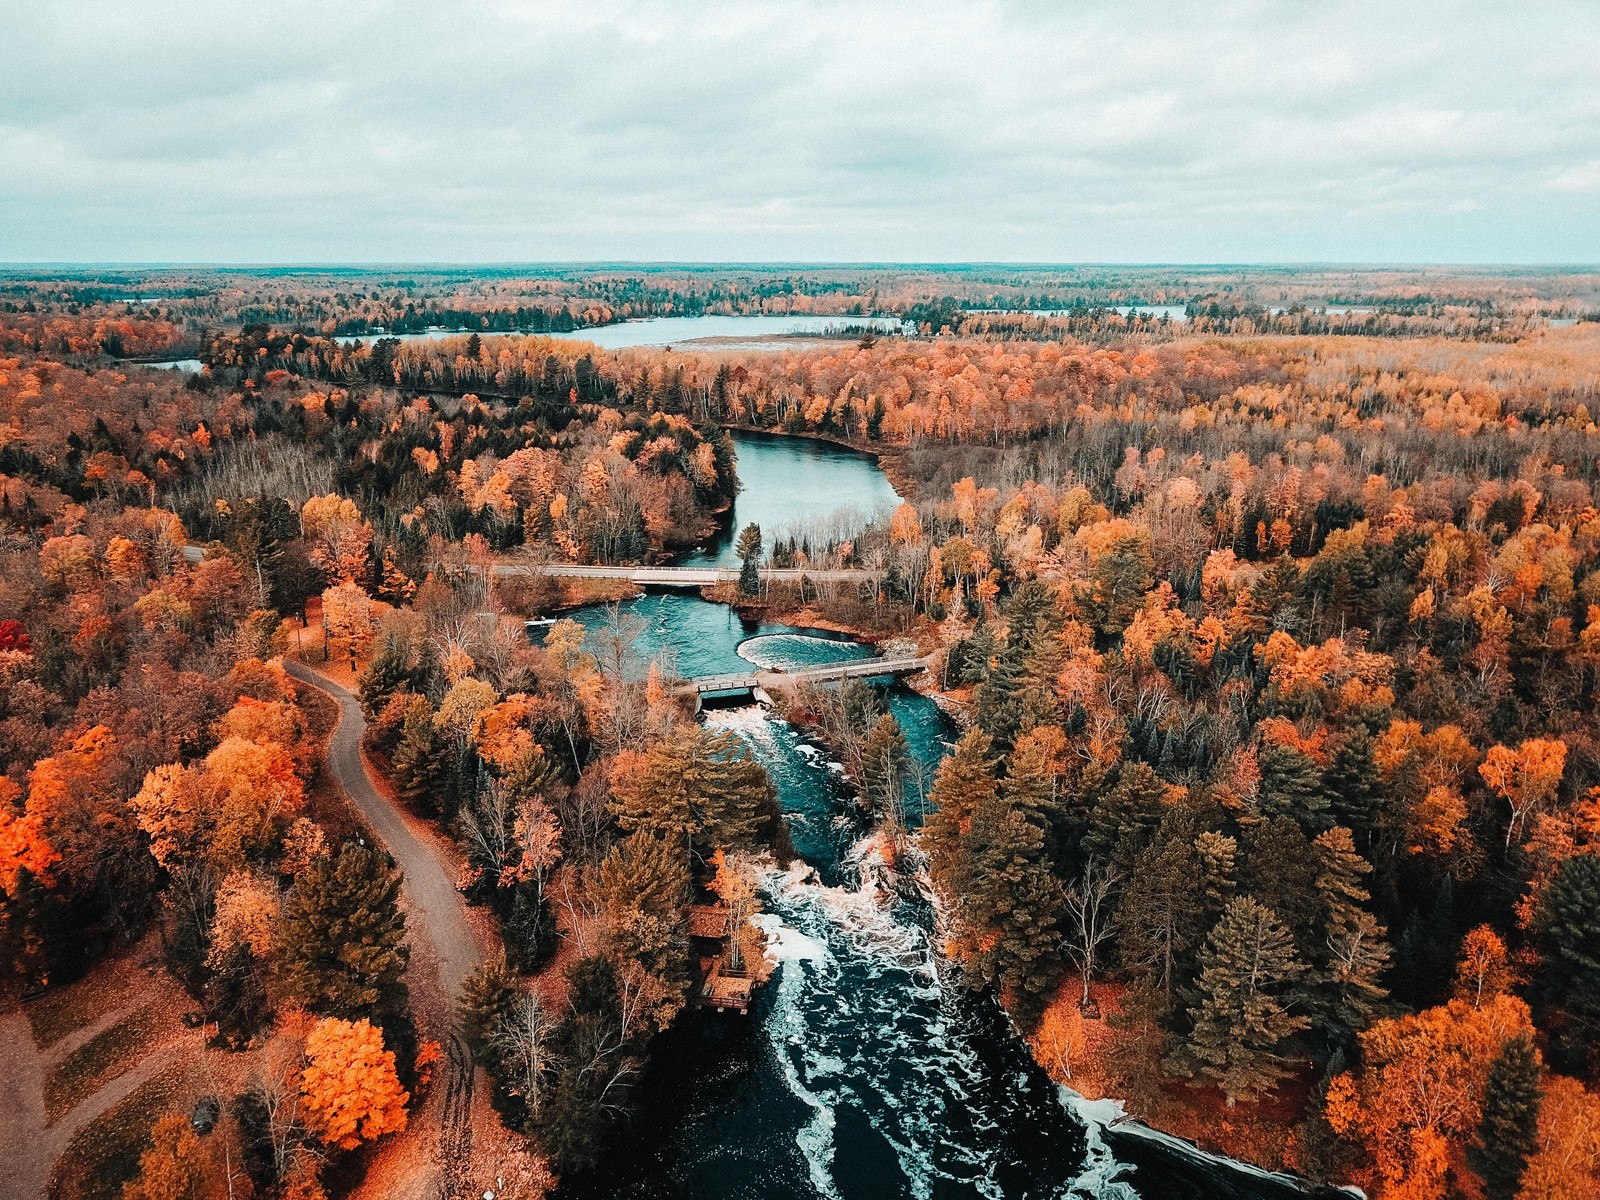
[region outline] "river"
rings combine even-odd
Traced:
[[[739,565],[735,547],[738,532],[751,522],[761,527],[769,554],[777,538],[808,535],[850,537],[872,519],[885,519],[902,500],[870,455],[828,442],[780,435],[734,431],[733,435],[741,484],[732,511],[716,537],[709,544],[682,559],[684,566]]]
[[[563,1186],[564,1197],[648,1200],[901,1200],[1077,1198],[1081,1200],[1264,1200],[1301,1194],[1290,1182],[1216,1159],[1137,1127],[1106,1128],[1107,1106],[1081,1106],[1038,1069],[993,1002],[962,987],[937,958],[929,906],[915,887],[895,888],[868,850],[868,831],[835,762],[790,725],[751,705],[706,710],[707,723],[737,732],[766,767],[780,798],[801,861],[767,881],[765,918],[779,967],[746,1018],[691,1011],[657,1042],[642,1090],[649,1105],[600,1168]],[[576,612],[595,639],[618,618],[637,671],[658,655],[685,677],[869,656],[872,649],[833,634],[744,619],[729,609],[680,592]],[[741,513],[761,512],[777,524],[786,503],[803,505],[817,489],[791,459],[751,453],[752,439],[740,435]],[[927,778],[955,735],[931,700],[888,683],[883,692]],[[854,490],[888,489],[869,457],[853,456]],[[795,441],[794,452],[838,472],[841,462],[820,442]]]

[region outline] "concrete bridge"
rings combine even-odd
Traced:
[[[502,562],[494,564],[491,570],[495,576],[543,575],[568,578],[619,579],[631,582],[638,586],[697,588],[738,581],[738,567],[618,566],[559,563],[528,565]],[[766,567],[760,571],[762,579],[771,582],[795,582],[803,578],[815,582],[857,582],[876,581],[884,575],[882,570],[854,569],[811,569]],[[184,558],[191,563],[201,562],[205,552],[205,546],[191,544],[183,548]]]
[[[630,566],[607,566],[561,563],[528,566],[512,563],[496,563],[493,568],[495,576],[539,575],[568,578],[622,579],[640,586],[696,588],[736,582],[740,573],[738,567]],[[771,582],[794,582],[803,578],[816,582],[851,582],[876,581],[885,572],[865,569],[812,569],[767,567],[759,571],[762,579]]]
[[[790,670],[757,669],[747,673],[734,673],[700,677],[685,681],[681,690],[702,697],[710,694],[749,692],[754,694],[763,692],[768,688],[803,682],[818,683],[849,679],[912,675],[927,669],[927,660],[919,657],[896,657],[847,660]]]

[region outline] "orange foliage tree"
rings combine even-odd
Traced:
[[[180,1113],[170,1113],[158,1120],[151,1131],[151,1143],[139,1159],[139,1175],[124,1187],[123,1200],[219,1200],[234,1193],[209,1147],[201,1142],[189,1119]]]
[[[1508,1040],[1533,1033],[1529,1009],[1519,998],[1501,994],[1476,1007],[1462,999],[1409,1016],[1379,1021],[1360,1035],[1362,1066],[1358,1072],[1345,1072],[1334,1079],[1327,1094],[1326,1118],[1335,1132],[1363,1147],[1371,1162],[1371,1180],[1382,1200],[1440,1200],[1445,1195],[1449,1162],[1477,1131],[1489,1069]]]
[[[272,849],[290,821],[304,808],[304,788],[288,752],[274,742],[260,743],[229,736],[198,765],[167,764],[153,769],[129,803],[140,826],[150,838],[151,852],[163,867],[169,868],[199,858],[225,871],[241,866],[249,858]]]
[[[302,1072],[302,1095],[311,1123],[325,1142],[342,1149],[352,1149],[360,1144],[406,1128],[408,1094],[400,1087],[393,1051],[384,1050],[382,1032],[364,1019],[353,1022],[331,1017],[318,1020],[306,1037],[307,1064]]]
[[[1587,1090],[1575,1079],[1554,1075],[1546,1080],[1538,1120],[1537,1149],[1529,1161],[1518,1200],[1563,1200],[1600,1195],[1600,1096]]]
[[[1525,741],[1515,750],[1502,745],[1491,747],[1479,769],[1479,773],[1494,792],[1510,805],[1511,819],[1506,832],[1506,846],[1510,846],[1529,816],[1553,798],[1559,786],[1566,763],[1567,747],[1560,739],[1533,738]]]

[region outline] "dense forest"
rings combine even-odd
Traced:
[[[823,272],[793,277],[734,271],[701,276],[566,272],[431,279],[262,276],[5,280],[0,336],[0,919],[8,991],[33,1007],[142,942],[198,1010],[202,1034],[237,1064],[221,1094],[224,1138],[196,1138],[186,1111],[144,1128],[126,1196],[345,1195],[374,1178],[447,1069],[454,1032],[483,1069],[528,1195],[594,1164],[641,1105],[651,1042],[685,1010],[694,978],[690,908],[725,905],[741,955],[759,961],[762,881],[793,854],[770,780],[738,739],[698,723],[663,665],[640,664],[626,617],[586,635],[538,564],[657,562],[706,538],[739,488],[730,426],[829,439],[878,452],[909,499],[883,525],[749,549],[745,603],[786,604],[753,563],[854,567],[933,666],[926,679],[962,728],[931,784],[925,824],[906,819],[904,734],[860,684],[798,702],[881,825],[890,861],[935,896],[943,953],[972,987],[994,992],[1044,1068],[1067,1085],[1236,1156],[1390,1198],[1587,1196],[1600,1187],[1600,592],[1600,324],[1549,325],[1595,307],[1593,278],[1254,276],[1230,300],[1217,278]],[[330,778],[331,686],[358,696],[374,772],[418,829],[439,838],[492,952],[464,978],[458,1011],[417,984],[402,877]],[[772,351],[605,350],[538,332],[638,315],[714,312],[910,313],[922,334]],[[483,332],[430,341],[332,340],[336,333],[474,320]],[[154,372],[120,360],[186,350],[202,357],[200,373]],[[1121,317],[1118,302],[1187,304],[1186,323]],[[522,615],[557,618],[538,645],[522,635]],[[1075,312],[1050,318],[974,311],[1004,305]],[[822,587],[805,599],[847,624]]]
[[[1205,332],[1440,336],[1512,340],[1548,319],[1570,320],[1600,311],[1600,277],[1567,271],[1481,268],[1360,268],[959,266],[920,268],[669,267],[612,269],[575,266],[539,268],[408,268],[396,271],[300,268],[126,270],[101,268],[44,276],[17,269],[0,271],[0,312],[169,320],[192,346],[209,333],[260,323],[322,337],[414,333],[433,327],[481,333],[561,333],[641,317],[779,314],[902,316],[924,333],[1036,340],[1082,339],[1100,342],[1173,337],[1180,333],[1157,307],[1180,310]],[[109,354],[158,354],[161,348],[112,348]]]

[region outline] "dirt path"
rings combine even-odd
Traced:
[[[329,744],[328,763],[334,777],[404,873],[403,891],[413,955],[410,971],[413,1001],[424,1030],[430,1024],[447,1052],[427,1104],[413,1118],[407,1139],[437,1135],[436,1146],[424,1156],[428,1166],[392,1183],[392,1194],[446,1200],[464,1194],[471,1157],[472,1113],[476,1073],[464,1046],[453,1032],[454,1007],[464,978],[481,959],[480,949],[448,868],[426,829],[413,829],[411,821],[374,785],[360,748],[367,723],[358,698],[340,684],[301,663],[285,659],[286,671],[299,681],[322,691],[338,703],[340,715]],[[418,969],[437,971],[436,987],[417,978]]]
[[[464,905],[446,867],[423,834],[413,831],[406,817],[379,792],[369,775],[360,746],[367,724],[358,698],[333,680],[296,661],[285,660],[286,671],[296,679],[328,694],[339,706],[341,716],[330,740],[328,761],[335,778],[404,873],[404,891],[410,910],[407,926],[413,938],[429,942],[430,955],[437,964],[443,994],[452,1007],[464,978],[481,958],[478,944],[466,917]]]

